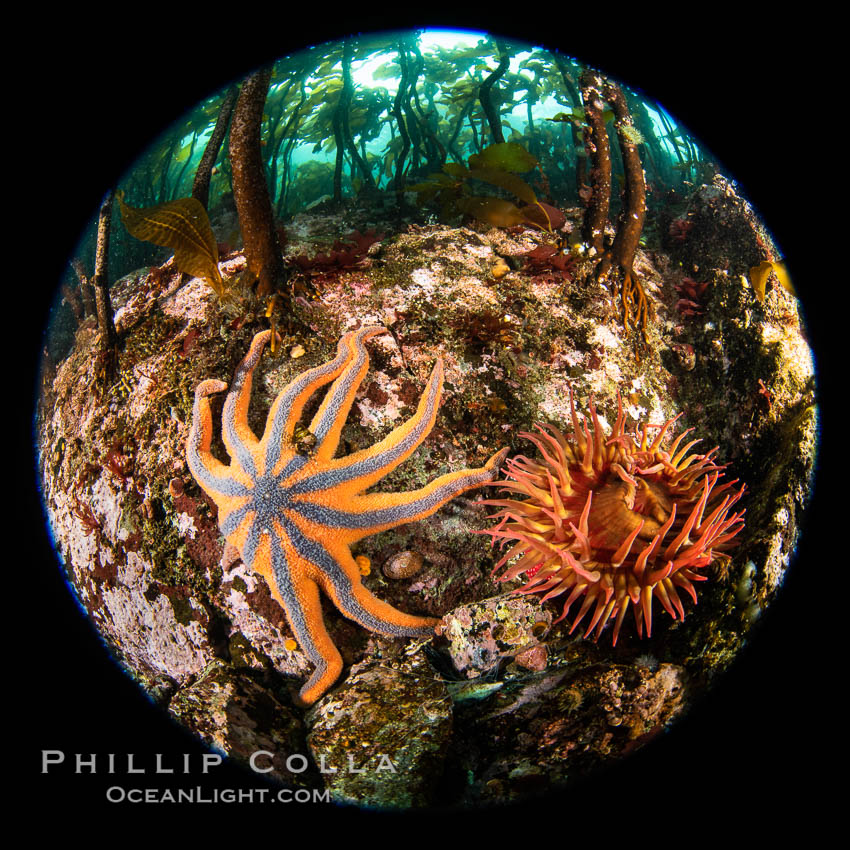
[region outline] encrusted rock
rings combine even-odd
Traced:
[[[685,343],[672,343],[671,347],[677,358],[678,362],[685,371],[691,371],[695,368],[696,362],[696,355],[692,345]]]
[[[60,556],[82,602],[95,625],[125,665],[147,679],[163,674],[180,683],[198,673],[213,655],[208,633],[209,615],[203,603],[187,587],[155,580],[156,566],[143,550],[133,551],[140,521],[134,510],[134,500],[103,477],[93,485],[89,496],[71,495],[49,484],[51,500],[45,504]]]
[[[555,788],[569,778],[634,751],[671,725],[688,704],[689,692],[683,666],[662,663],[655,669],[608,664],[589,664],[578,671],[549,673],[514,683],[500,691],[484,717],[475,717],[475,734],[465,728],[463,719],[456,723],[455,737],[468,743],[458,770],[467,770],[467,801],[504,801]]]
[[[515,660],[520,667],[536,672],[541,672],[547,667],[548,653],[547,647],[543,644],[528,648],[517,654]]]
[[[449,653],[457,670],[468,678],[475,678],[493,667],[502,659],[512,657],[523,651],[538,645],[540,637],[548,630],[552,619],[550,612],[540,606],[536,599],[521,596],[503,595],[458,607],[443,618],[442,634],[449,642]]]
[[[394,666],[386,662],[368,661],[353,666],[342,684],[319,701],[307,715],[309,747],[334,800],[380,807],[416,807],[428,805],[437,791],[452,731],[452,704],[444,684],[434,673],[421,654],[417,653]]]
[[[216,660],[210,664],[193,684],[180,690],[171,701],[169,711],[175,718],[209,745],[225,752],[237,760],[247,761],[256,753],[263,751],[274,754],[258,756],[257,766],[265,775],[291,785],[316,787],[319,783],[315,771],[310,765],[304,744],[303,725],[298,713],[289,705],[283,703],[253,678],[222,661]]]

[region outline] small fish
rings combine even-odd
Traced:
[[[486,682],[474,680],[473,681],[451,682],[447,684],[447,688],[449,695],[454,702],[460,702],[473,700],[478,701],[485,699],[503,687],[504,682]]]

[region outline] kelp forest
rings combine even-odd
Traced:
[[[299,291],[292,275],[310,261],[285,256],[286,222],[301,211],[370,204],[401,221],[476,220],[495,227],[533,226],[550,237],[530,258],[579,279],[592,275],[606,283],[639,356],[653,308],[632,265],[638,244],[652,235],[681,240],[690,222],[676,215],[676,202],[685,198],[689,187],[710,179],[716,166],[662,108],[567,56],[493,37],[470,37],[451,47],[424,40],[421,32],[352,38],[287,57],[214,95],[161,136],[116,187],[117,204],[107,197],[96,226],[84,237],[62,290],[75,316],[98,315],[105,375],[114,375],[116,336],[109,320],[109,283],[136,269],[174,259],[170,271],[204,277],[220,297],[248,288],[266,302],[269,322],[289,323],[291,300]],[[221,279],[218,258],[236,249],[244,250],[248,269],[237,281]],[[582,228],[568,243],[561,231],[566,207],[583,209]],[[340,242],[336,253],[361,250],[369,239],[357,231],[354,241]]]

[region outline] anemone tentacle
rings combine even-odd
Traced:
[[[575,602],[583,600],[571,623],[570,634],[590,615],[584,636],[599,637],[608,623],[613,621],[612,640],[616,644],[627,609],[633,609],[638,636],[652,636],[652,601],[656,597],[673,620],[684,620],[685,608],[678,590],[684,591],[696,604],[695,582],[707,580],[701,571],[710,565],[716,554],[731,544],[743,526],[744,511],[731,513],[746,488],[733,489],[738,479],[719,484],[726,468],[714,462],[717,447],[704,454],[691,453],[699,439],[685,440],[693,428],[679,433],[665,451],[662,442],[681,414],[661,424],[643,424],[633,437],[625,432],[626,415],[618,392],[616,420],[610,435],[604,433],[592,398],[587,413],[580,422],[572,389],[570,395],[572,433],[567,436],[551,425],[535,425],[535,433],[520,433],[537,447],[540,459],[518,456],[505,462],[506,479],[492,482],[503,490],[526,498],[487,499],[484,503],[502,509],[490,517],[498,522],[486,532],[503,547],[512,544],[493,571],[507,567],[499,580],[527,579],[519,593],[540,595],[541,602],[567,593],[559,620],[565,619]]]

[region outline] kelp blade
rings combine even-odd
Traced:
[[[558,209],[544,202],[538,201],[533,205],[530,205],[521,209],[527,221],[551,233],[562,228],[566,221],[565,215]]]
[[[749,276],[757,298],[760,303],[764,301],[767,281],[773,272],[781,286],[794,296],[796,294],[784,261],[765,261],[750,269]]]
[[[537,159],[526,150],[521,144],[512,142],[492,144],[477,154],[472,155],[468,162],[470,169],[495,169],[517,173],[522,173],[532,170],[537,164]]]
[[[133,208],[123,202],[123,193],[117,193],[123,223],[132,237],[174,250],[174,263],[181,272],[206,279],[220,297],[223,291],[222,279],[218,267],[218,249],[206,211],[201,203],[194,198],[182,198],[149,208]]]
[[[469,177],[506,189],[528,204],[533,204],[537,203],[536,195],[532,189],[523,179],[512,173],[493,168],[472,169],[468,173]]]
[[[516,205],[509,201],[497,198],[487,197],[466,197],[457,200],[455,205],[457,209],[471,215],[488,224],[498,227],[509,227],[525,223],[525,215]]]

